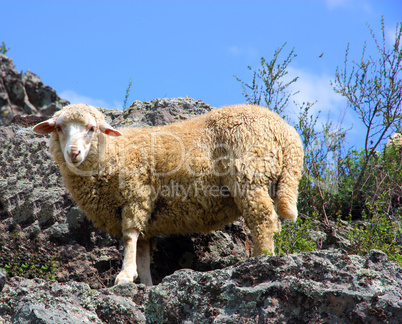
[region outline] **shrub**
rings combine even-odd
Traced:
[[[365,254],[371,249],[380,249],[387,253],[390,258],[402,264],[401,232],[402,212],[402,146],[389,146],[382,150],[383,142],[393,133],[402,130],[402,25],[397,23],[394,44],[387,46],[383,17],[380,22],[382,39],[378,41],[372,29],[368,27],[378,53],[366,54],[366,43],[364,44],[361,58],[357,61],[352,61],[352,68],[349,70],[349,44],[346,50],[344,68],[336,68],[335,79],[332,83],[334,90],[348,100],[348,109],[352,111],[365,127],[364,139],[360,149],[352,148],[346,149],[345,138],[348,132],[340,125],[335,125],[328,119],[322,125],[318,125],[319,115],[311,113],[314,103],[295,104],[299,108],[298,117],[295,127],[301,136],[305,152],[304,171],[300,184],[298,205],[300,217],[295,224],[284,222],[281,233],[275,234],[277,254],[311,251],[331,244],[331,242],[323,242],[320,233],[342,233],[350,242],[346,247],[351,253]],[[289,86],[298,81],[297,77],[288,82],[283,81],[288,66],[297,55],[291,50],[282,63],[278,63],[279,57],[285,44],[274,52],[274,58],[268,62],[261,57],[261,66],[256,70],[248,69],[253,72],[252,83],[246,83],[235,77],[241,84],[247,103],[262,104],[262,98],[267,106],[289,120],[286,114],[286,107],[293,94],[288,90]]]
[[[9,50],[9,48],[7,48],[5,42],[2,42],[2,46],[0,46],[0,54],[6,54]]]

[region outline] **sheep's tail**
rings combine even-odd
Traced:
[[[286,147],[284,152],[283,169],[277,184],[275,202],[276,202],[277,212],[281,217],[295,221],[296,221],[298,214],[297,206],[298,188],[299,182],[301,178],[301,174],[303,165],[303,151],[301,143],[293,143]]]

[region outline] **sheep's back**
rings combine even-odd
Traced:
[[[116,212],[126,204],[139,203],[143,208],[148,210],[147,216],[136,220],[135,224],[141,224],[144,235],[148,237],[156,235],[174,233],[204,232],[216,229],[238,218],[240,213],[234,201],[232,193],[228,193],[229,187],[232,191],[235,182],[242,186],[246,182],[267,186],[277,181],[283,168],[284,162],[292,150],[300,150],[300,139],[294,129],[274,113],[265,108],[248,105],[239,105],[214,110],[207,114],[191,120],[165,126],[142,129],[134,128],[124,128],[119,130],[125,135],[117,138],[108,137],[108,152],[105,161],[115,161],[116,169],[109,168],[109,172],[117,174],[118,186],[109,190],[119,192],[119,200],[112,209]],[[102,217],[92,214],[94,223],[101,228],[105,227]],[[115,223],[120,224],[118,217],[113,216]],[[106,230],[111,231],[112,226]]]

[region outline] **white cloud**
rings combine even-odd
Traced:
[[[350,145],[360,146],[362,142],[364,133],[364,129],[362,129],[361,123],[356,114],[347,108],[347,100],[339,94],[335,92],[330,82],[333,78],[325,74],[315,74],[305,70],[289,67],[288,70],[287,80],[290,80],[298,76],[299,78],[296,82],[291,85],[291,89],[288,89],[292,92],[300,91],[290,99],[294,101],[300,106],[304,102],[317,103],[311,108],[310,112],[314,117],[319,116],[317,123],[317,129],[320,130],[322,125],[326,123],[329,119],[332,123],[333,127],[338,128],[349,129],[347,139]],[[288,108],[288,115],[294,123],[297,121],[298,111],[298,107],[291,102]]]
[[[241,48],[237,46],[232,46],[228,48],[229,53],[231,53],[231,54],[236,56],[241,54],[242,52],[242,48]]]
[[[227,50],[231,55],[236,56],[245,56],[247,57],[254,58],[258,56],[258,51],[255,47],[246,45],[247,46],[240,46],[232,45],[234,46],[227,47]]]
[[[369,1],[365,0],[325,0],[328,9],[332,10],[338,8],[352,8],[357,6],[360,10],[366,14],[372,14],[373,12],[372,6],[370,5]]]
[[[334,91],[330,82],[332,77],[323,74],[319,75],[303,70],[289,67],[287,76],[290,80],[296,77],[300,77],[297,81],[291,85],[291,91],[294,92],[298,91],[299,93],[293,96],[293,100],[300,104],[304,102],[311,102],[309,103],[317,102],[313,108],[313,112],[317,114],[319,110],[324,116],[331,112],[338,114],[344,108],[346,103],[345,99]]]
[[[337,128],[341,127],[347,131],[346,142],[345,148],[347,149],[353,146],[357,148],[363,147],[367,130],[358,116],[353,110],[347,107],[348,103],[346,98],[336,93],[330,83],[334,78],[324,74],[318,75],[308,71],[291,68],[289,70],[293,77],[299,76],[298,80],[295,84],[293,90],[298,90],[301,92],[293,98],[300,104],[304,101],[313,102],[316,100],[317,102],[311,111],[314,116],[317,116],[319,110],[321,112],[318,120],[317,129],[321,128],[322,123],[326,123],[328,119],[332,122],[333,127]],[[292,107],[296,111],[296,107],[292,105]]]
[[[395,44],[396,38],[396,29],[394,28],[386,27],[385,30],[385,38],[389,46],[391,46]]]
[[[97,99],[86,96],[79,94],[74,91],[70,90],[66,90],[59,93],[59,96],[64,99],[69,101],[70,103],[75,104],[82,103],[90,105],[97,107],[112,109],[122,109],[122,103],[115,101],[112,103],[106,101],[102,99]]]

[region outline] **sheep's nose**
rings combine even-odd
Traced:
[[[70,153],[72,162],[75,162],[76,161],[78,156],[80,153],[80,151],[75,151]]]

